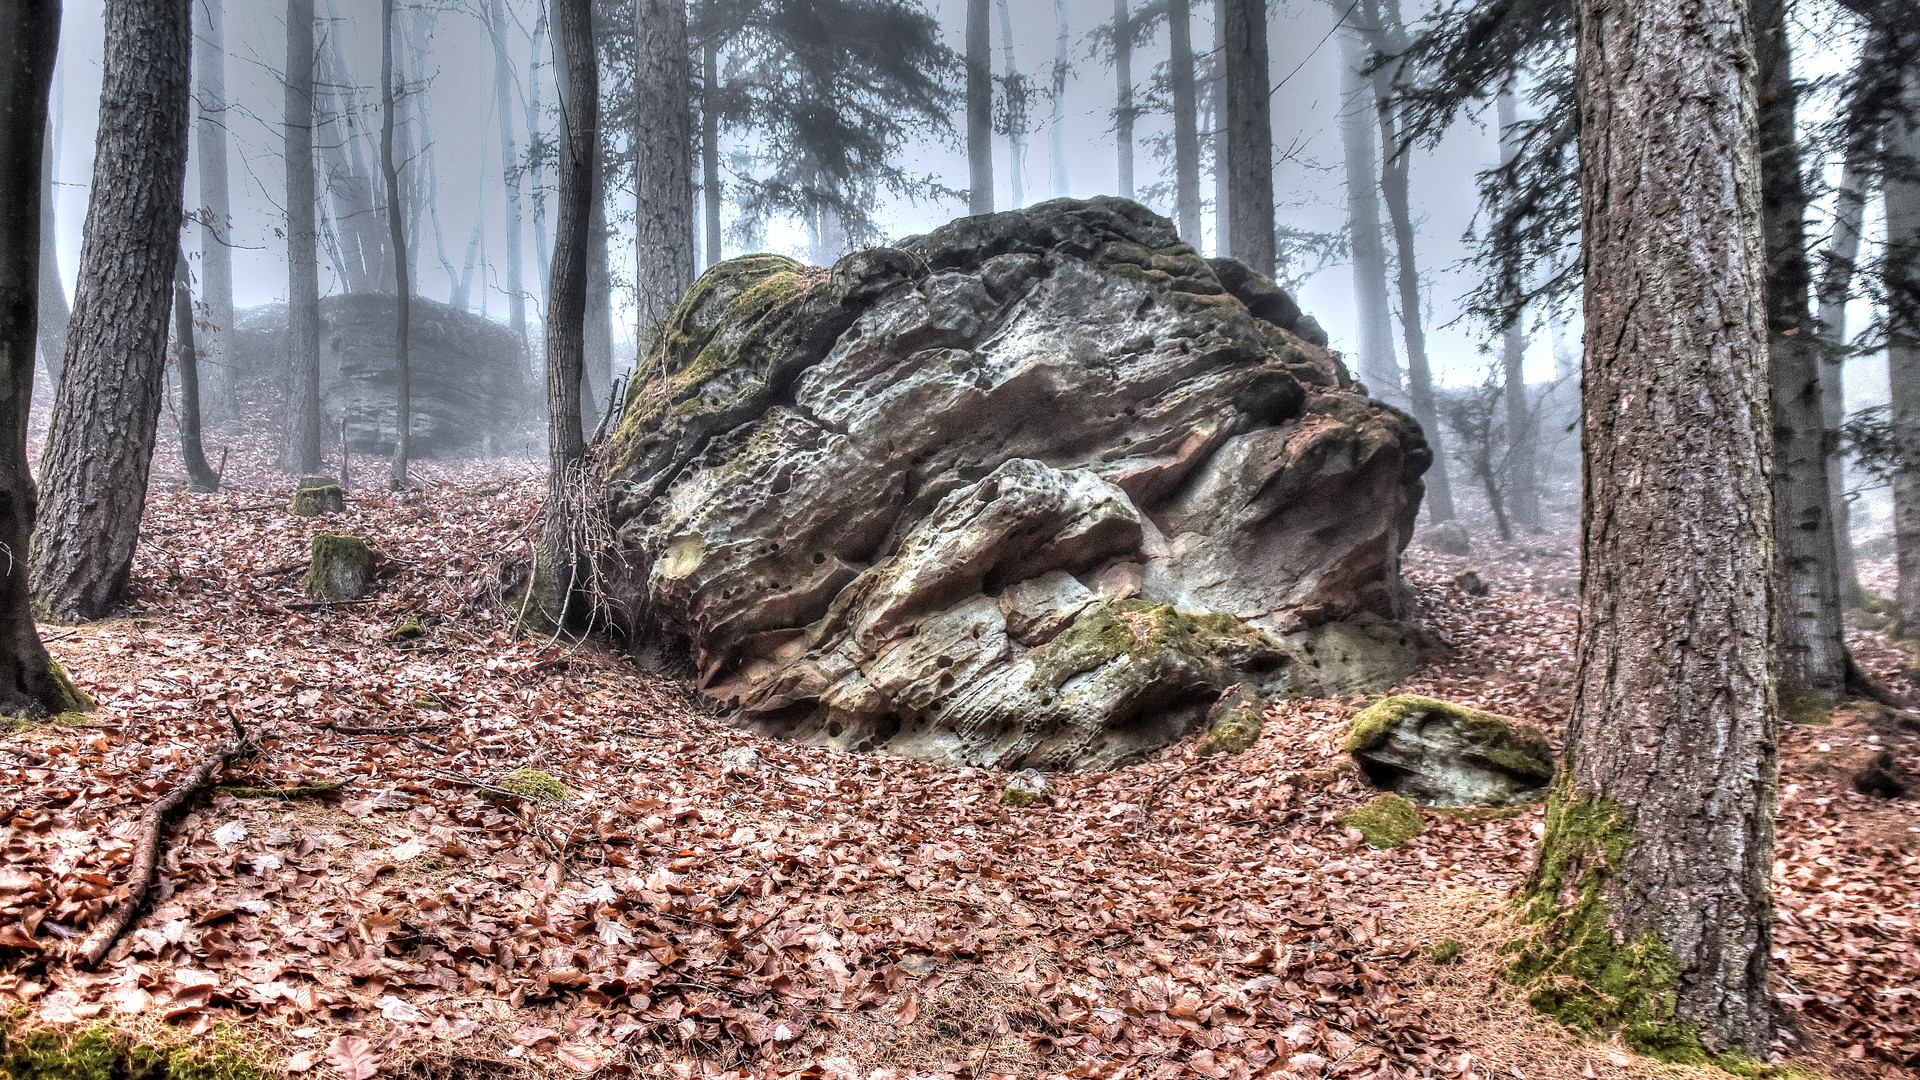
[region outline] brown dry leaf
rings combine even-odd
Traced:
[[[355,1036],[341,1035],[335,1038],[326,1051],[326,1060],[348,1080],[369,1080],[378,1073],[382,1060],[372,1049],[366,1039]]]

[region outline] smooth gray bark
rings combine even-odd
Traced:
[[[512,64],[507,47],[508,24],[502,0],[490,0],[489,28],[494,55],[496,105],[501,151],[501,164],[505,197],[506,285],[510,326],[524,354],[528,348],[523,262],[522,169],[513,124]]]
[[[527,195],[531,203],[531,216],[535,240],[536,270],[531,288],[536,291],[535,300],[536,308],[544,309],[546,300],[536,293],[545,287],[544,275],[549,271],[551,255],[547,227],[547,195],[544,185],[545,177],[544,154],[530,154],[527,167],[528,181]],[[544,116],[541,104],[542,74],[542,58],[546,55],[549,24],[547,3],[542,2],[536,8],[527,76],[526,132],[530,149],[540,144]]]
[[[1181,238],[1197,246],[1202,238],[1201,203],[1199,188],[1199,142],[1195,62],[1192,49],[1190,0],[1168,0],[1170,51],[1168,73],[1173,103],[1175,139],[1176,224]]]
[[[966,15],[965,47],[967,127],[967,148],[969,163],[969,213],[975,215],[993,213],[994,193],[992,155],[992,98],[991,47],[988,0],[968,0]]]
[[[179,388],[178,432],[183,462],[192,490],[204,493],[218,491],[220,479],[206,460],[201,435],[202,399],[200,373],[200,348],[196,331],[190,271],[184,248],[176,259],[173,318]]]
[[[37,237],[38,325],[38,352],[47,371],[50,389],[57,391],[64,367],[70,311],[59,267],[56,190],[57,162],[53,137],[42,139],[42,163],[40,193],[37,201],[40,223]]]
[[[1231,256],[1231,227],[1232,182],[1229,170],[1229,135],[1226,113],[1228,95],[1226,79],[1226,43],[1227,9],[1232,0],[1213,0],[1213,51],[1209,66],[1209,122],[1212,159],[1212,179],[1215,222],[1215,251],[1218,258]]]
[[[1869,157],[1878,147],[1868,147],[1860,156],[1848,156],[1835,197],[1832,232],[1822,255],[1824,265],[1817,290],[1818,336],[1822,346],[1819,357],[1820,398],[1827,443],[1827,468],[1837,575],[1844,602],[1855,603],[1863,597],[1852,540],[1844,454],[1839,435],[1845,420],[1844,372],[1847,342],[1846,305],[1851,294],[1867,200]]]
[[[635,0],[635,128],[632,140],[638,160],[650,166],[637,170],[636,225],[638,337],[642,354],[693,282],[696,250],[693,197],[693,121],[691,105],[692,70],[685,4],[680,0]]]
[[[1131,27],[1128,0],[1114,0],[1114,61],[1116,84],[1116,106],[1115,111],[1118,191],[1121,197],[1131,199],[1135,197],[1134,156],[1134,125],[1136,113],[1133,102]]]
[[[720,91],[717,47],[710,45],[703,52],[703,91],[701,117],[702,193],[705,217],[703,228],[705,243],[705,265],[709,268],[723,260],[722,210],[724,194],[720,173],[718,96]],[[604,220],[604,210],[597,210],[600,215]],[[989,189],[991,181],[989,161]]]
[[[1888,165],[1881,183],[1887,241],[1888,355],[1891,398],[1890,421],[1897,458],[1905,464],[1895,469],[1892,484],[1898,577],[1896,602],[1908,626],[1920,626],[1920,174],[1920,72],[1909,71],[1905,83],[1906,117],[1892,119],[1883,135],[1883,155]]]
[[[461,270],[450,295],[450,305],[466,311],[471,308],[472,289],[477,265],[483,260],[485,222],[488,198],[492,185],[485,180],[488,147],[483,139],[481,150],[481,160],[477,173],[482,179],[478,186],[475,215],[464,254]],[[482,281],[482,303],[485,303],[486,283]]]
[[[390,247],[395,256],[396,304],[395,367],[398,376],[395,414],[396,442],[389,468],[389,484],[396,491],[408,487],[411,424],[410,315],[412,288],[404,215],[406,200],[400,184],[395,135],[399,90],[396,84],[394,49],[395,0],[382,0],[382,118],[380,158],[385,187]]]
[[[1363,73],[1368,54],[1350,18],[1338,33],[1342,73],[1339,127],[1343,151],[1358,331],[1358,365],[1360,377],[1374,396],[1404,406],[1406,398],[1392,334],[1392,316],[1387,284],[1388,266],[1379,205],[1379,174],[1375,144],[1375,111],[1372,88]]]
[[[289,320],[285,418],[279,465],[283,469],[303,476],[320,468],[323,418],[319,389],[319,298],[314,145],[314,73],[316,65],[313,0],[287,0],[288,47],[283,119],[283,156],[286,176],[287,250],[289,277]]]
[[[1009,123],[1009,165],[1011,208],[1018,209],[1025,205],[1025,173],[1027,157],[1027,89],[1017,66],[1009,2],[1005,0],[997,0],[1002,39]]]
[[[1051,75],[1052,116],[1049,126],[1049,150],[1050,164],[1049,181],[1050,195],[1055,198],[1069,197],[1071,193],[1069,161],[1067,156],[1065,124],[1066,108],[1065,104],[1070,68],[1069,53],[1071,42],[1067,0],[1053,0],[1056,25],[1055,52]]]
[[[1538,489],[1534,417],[1524,371],[1526,336],[1520,321],[1516,319],[1502,333],[1502,369],[1507,438],[1507,453],[1505,465],[1506,506],[1514,522],[1527,529],[1538,530],[1542,525]],[[1510,87],[1497,94],[1496,112],[1499,125],[1503,167],[1510,165],[1518,152],[1516,142],[1517,106]]]
[[[194,58],[197,80],[197,120],[195,134],[201,231],[201,293],[211,327],[196,338],[201,349],[202,400],[209,415],[220,420],[238,416],[235,375],[226,348],[234,323],[224,35],[224,0],[194,0],[196,31]]]
[[[1272,128],[1265,0],[1225,0],[1225,55],[1227,157],[1226,172],[1229,178],[1229,252],[1269,279],[1276,274],[1275,223],[1272,154]]]

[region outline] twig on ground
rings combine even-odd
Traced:
[[[374,603],[376,598],[362,598],[364,599],[289,603],[282,606],[288,610],[321,610],[328,609],[338,606]]]
[[[15,755],[25,761],[30,768],[49,764],[50,758],[30,751],[12,747],[0,747],[0,749]]]
[[[360,736],[409,735],[445,731],[451,728],[452,724],[423,724],[374,727],[347,726],[332,722],[313,725],[339,734]]]

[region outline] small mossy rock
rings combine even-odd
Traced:
[[[1430,951],[1430,958],[1436,965],[1449,965],[1457,962],[1466,950],[1464,944],[1456,938],[1446,938],[1435,944]]]
[[[1358,830],[1366,843],[1377,849],[1397,848],[1423,831],[1424,823],[1419,812],[1410,802],[1398,795],[1390,794],[1381,796],[1364,806],[1350,812],[1338,819],[1340,826]]]
[[[508,773],[491,782],[490,788],[499,790],[481,789],[482,797],[492,801],[509,801],[514,796],[534,802],[561,802],[572,798],[574,793],[550,773],[530,768],[521,768]]]
[[[1024,808],[1040,803],[1050,802],[1057,789],[1053,782],[1045,773],[1035,769],[1027,769],[1014,774],[1003,789],[1002,800],[1005,804],[1018,808]]]
[[[1455,575],[1453,581],[1456,587],[1465,594],[1476,597],[1486,597],[1490,595],[1490,588],[1486,581],[1474,570],[1465,570]]]
[[[1472,554],[1471,538],[1464,525],[1456,521],[1449,521],[1433,525],[1419,532],[1415,538],[1422,545],[1442,554],[1458,557],[1465,557]]]
[[[418,616],[413,616],[401,623],[386,635],[388,642],[403,643],[415,642],[426,637],[428,632],[426,628]]]
[[[423,711],[446,711],[448,707],[445,701],[432,693],[422,692],[414,696],[411,703],[415,709]]]
[[[1242,688],[1230,692],[1208,712],[1207,733],[1195,749],[1196,756],[1205,758],[1221,753],[1236,754],[1249,750],[1257,741],[1263,726],[1264,703],[1258,695]]]
[[[291,505],[291,513],[301,516],[317,516],[325,514],[340,513],[345,510],[345,497],[342,488],[335,482],[325,480],[309,485],[309,481],[303,481],[294,493]]]
[[[761,764],[760,755],[752,747],[735,747],[724,751],[721,756],[722,775],[750,774],[759,771]]]
[[[314,600],[325,602],[353,601],[365,598],[371,590],[374,576],[374,554],[364,540],[355,537],[324,533],[314,536],[311,551],[311,561],[305,581],[305,592]]]
[[[1507,806],[1541,800],[1554,774],[1554,759],[1546,737],[1535,727],[1443,701],[1408,694],[1382,699],[1354,717],[1346,746],[1370,781],[1377,786],[1430,806]]]

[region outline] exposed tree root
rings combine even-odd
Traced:
[[[1911,704],[1881,684],[1860,666],[1849,651],[1846,661],[1845,691],[1851,696],[1864,698],[1891,709],[1906,710]]]

